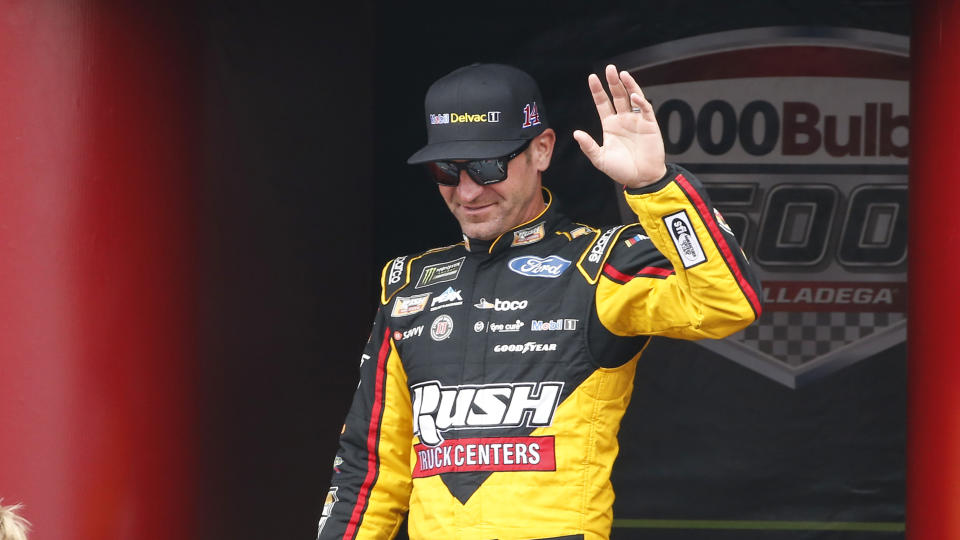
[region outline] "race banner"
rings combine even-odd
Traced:
[[[907,162],[909,143],[909,38],[900,35],[844,28],[766,27],[715,33],[677,40],[619,55],[607,61],[632,73],[653,105],[664,136],[667,160],[682,165],[703,180],[717,209],[735,233],[763,282],[764,313],[758,322],[725,340],[700,340],[702,346],[790,388],[798,388],[906,340]],[[628,208],[621,202],[621,215],[625,223],[634,220]]]

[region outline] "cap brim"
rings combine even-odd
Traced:
[[[407,164],[419,164],[433,161],[466,160],[495,158],[507,155],[521,147],[529,139],[515,139],[511,140],[481,141],[448,141],[429,144],[422,148],[407,159]]]

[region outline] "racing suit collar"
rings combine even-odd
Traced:
[[[511,248],[533,244],[552,234],[560,226],[563,218],[554,207],[552,194],[546,187],[541,187],[546,205],[543,211],[534,218],[515,227],[503,233],[495,239],[486,241],[468,237],[464,235],[464,246],[469,253],[480,253],[495,254]]]

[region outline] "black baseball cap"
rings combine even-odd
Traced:
[[[537,83],[528,73],[509,65],[476,63],[455,70],[434,82],[428,90],[425,99],[425,116],[427,128],[428,144],[408,158],[407,163],[414,164],[443,160],[497,158],[511,153],[548,128],[543,108],[543,102]]]

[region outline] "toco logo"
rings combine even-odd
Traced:
[[[714,203],[736,235],[763,284],[764,312],[759,322],[725,340],[703,340],[698,343],[792,388],[868,357],[906,339],[907,165],[909,145],[908,90],[908,37],[853,29],[773,27],[732,31],[694,37],[631,52],[609,61],[632,72],[654,107],[663,134],[668,161],[679,163],[703,180]],[[676,219],[668,225],[686,267],[700,259],[687,231],[688,223]],[[625,223],[632,216],[624,204],[620,207]]]

